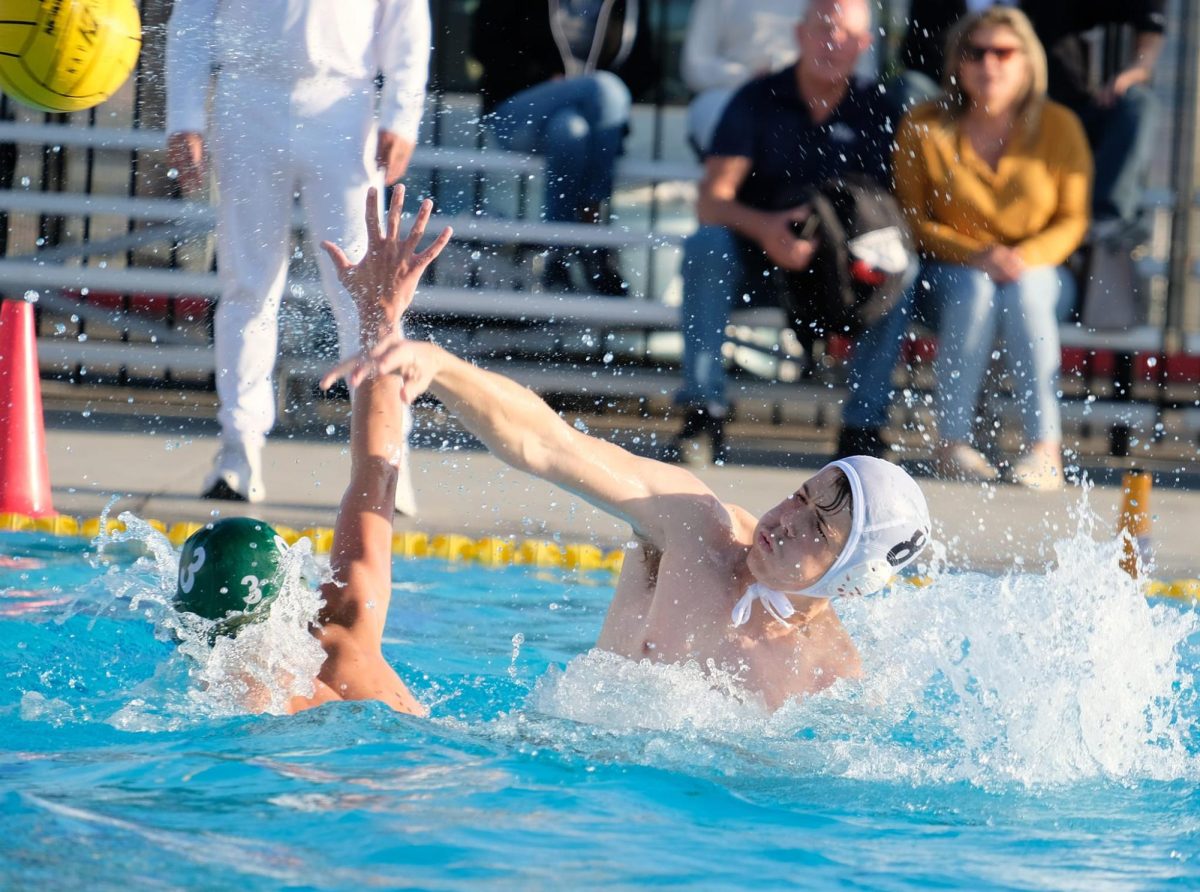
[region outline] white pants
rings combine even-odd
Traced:
[[[222,439],[258,451],[275,421],[273,375],[278,341],[277,317],[288,268],[294,196],[299,193],[312,246],[316,249],[323,288],[332,305],[342,357],[357,352],[359,339],[357,314],[350,296],[339,284],[333,265],[319,245],[325,239],[341,246],[352,260],[358,260],[365,247],[364,203],[367,186],[381,182],[374,163],[375,133],[372,84],[331,91],[331,102],[323,108],[300,107],[274,84],[270,91],[231,77],[219,87],[212,118],[210,149],[219,192],[217,235],[219,276],[223,292],[215,312],[216,381]]]

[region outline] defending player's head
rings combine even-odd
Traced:
[[[216,622],[215,635],[235,635],[244,624],[259,621],[266,617],[271,602],[279,592],[280,560],[288,545],[267,522],[250,518],[227,518],[208,524],[188,538],[181,551],[175,605],[178,610],[190,612]]]

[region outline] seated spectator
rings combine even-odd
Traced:
[[[751,79],[791,65],[795,62],[798,51],[795,38],[795,28],[804,14],[806,0],[695,0],[690,14],[682,58],[682,75],[687,86],[696,94],[688,108],[688,137],[694,149],[702,156],[707,153],[716,127],[729,100],[740,86]]]
[[[554,0],[547,4],[514,0],[481,0],[472,25],[471,52],[484,68],[480,83],[485,119],[503,149],[540,154],[546,158],[545,221],[600,223],[604,207],[612,195],[615,168],[629,125],[632,98],[655,82],[646,4],[628,0]],[[554,248],[547,253],[546,286],[575,291],[571,268],[580,262],[588,290],[611,295],[627,295],[629,288],[608,249],[591,249],[581,252]]]
[[[1166,0],[1062,0],[1058,2],[1023,3],[1048,56],[1048,95],[1069,108],[1081,118],[1095,157],[1095,188],[1092,204],[1095,230],[1103,235],[1135,222],[1141,201],[1141,188],[1152,157],[1157,104],[1149,86],[1164,40]],[[1083,32],[1109,25],[1130,25],[1136,34],[1132,61],[1099,87],[1089,83],[1089,60]]]
[[[700,156],[707,154],[715,130],[725,106],[739,87],[749,80],[792,65],[798,54],[794,33],[807,8],[807,0],[695,0],[692,6],[683,52],[682,73],[685,83],[696,95],[688,108],[688,138]],[[873,79],[877,73],[873,47],[860,58],[858,72],[864,79]]]
[[[1014,9],[995,7],[964,19],[952,34],[946,53],[945,101],[918,106],[900,125],[895,152],[896,194],[907,213],[925,259],[924,274],[940,304],[939,356],[937,361],[939,445],[936,465],[945,476],[968,480],[994,480],[999,473],[971,443],[974,408],[997,334],[1002,335],[1007,368],[1015,383],[1029,449],[1013,468],[1013,479],[1032,488],[1053,489],[1062,486],[1060,413],[1056,395],[1060,356],[1056,312],[1065,278],[1058,268],[1079,245],[1087,231],[1091,159],[1081,124],[1071,111],[1046,98],[1046,56],[1026,15]]]
[[[1018,6],[1013,0],[912,0],[909,9],[905,34],[900,48],[899,61],[903,70],[898,77],[906,108],[918,102],[935,98],[940,94],[944,71],[944,51],[948,37],[956,24],[967,14],[981,12],[998,5]]]
[[[698,210],[701,226],[685,243],[683,273],[684,384],[675,401],[686,409],[682,432],[662,455],[667,460],[696,461],[724,459],[724,423],[728,407],[722,349],[730,312],[735,303],[771,301],[778,275],[806,271],[817,248],[803,230],[809,209],[786,201],[804,188],[852,174],[863,174],[886,186],[890,181],[891,135],[896,114],[889,100],[874,87],[851,82],[856,63],[872,43],[870,0],[814,0],[795,32],[800,54],[794,66],[749,82],[731,100],[716,131],[700,189]],[[859,362],[877,350],[876,339],[898,339],[892,312],[885,323],[867,330],[856,347],[851,379],[854,393],[845,410],[845,421],[860,428],[877,427],[887,415],[887,381],[864,383],[858,377]],[[870,449],[861,444],[853,452],[877,453],[879,444]]]

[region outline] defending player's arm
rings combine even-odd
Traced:
[[[351,478],[343,498],[335,526],[331,564],[334,580],[322,589],[327,604],[322,613],[322,643],[329,655],[319,678],[344,699],[378,699],[406,712],[423,711],[381,655],[381,642],[391,594],[391,543],[397,463],[404,440],[401,382],[393,376],[380,376],[360,382],[354,394],[351,427]],[[379,228],[376,190],[369,190],[367,202],[368,247],[362,262],[352,265],[341,250],[328,242],[324,246],[336,264],[340,279],[355,300],[360,316],[361,347],[368,351],[386,339],[401,335],[403,315],[411,301],[421,274],[450,239],[450,229],[444,230],[427,250],[416,251],[431,212],[431,202],[424,202],[407,238],[400,238],[400,213],[404,192],[398,187],[389,210],[385,232]]]

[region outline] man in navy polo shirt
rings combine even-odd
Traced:
[[[686,410],[682,432],[664,451],[664,460],[694,463],[724,460],[723,427],[728,405],[721,349],[732,307],[774,302],[776,271],[803,272],[812,262],[815,244],[804,231],[809,209],[795,204],[803,188],[850,174],[867,175],[890,189],[891,145],[899,110],[877,84],[853,83],[854,64],[873,42],[870,0],[814,0],[795,32],[801,55],[794,66],[747,83],[729,102],[713,138],[698,201],[699,230],[686,240],[683,279],[684,384],[674,400]],[[858,340],[850,373],[851,396],[844,411],[844,433],[865,441],[848,443],[845,435],[838,450],[878,454],[884,450],[876,432],[886,422],[891,369],[869,362],[870,356],[902,335],[904,315],[893,311]]]

